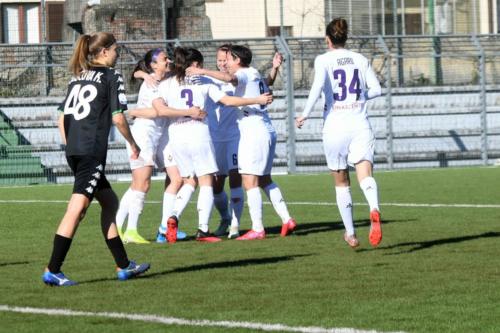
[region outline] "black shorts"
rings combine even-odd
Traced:
[[[83,194],[91,200],[92,200],[96,192],[104,189],[111,188],[110,184],[106,178],[104,172],[105,166],[105,162],[102,161],[93,156],[66,156],[67,161],[73,173],[75,178],[74,182],[73,193]]]

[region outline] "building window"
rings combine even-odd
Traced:
[[[280,35],[280,26],[268,26],[267,31],[267,37],[281,36]],[[293,37],[293,30],[292,26],[283,26],[284,33],[284,37]]]
[[[41,8],[39,3],[4,3],[1,8],[2,12],[2,41],[9,44],[26,43],[38,43],[42,42],[42,23]],[[48,2],[46,5],[46,41],[51,42],[58,42],[62,41],[62,37],[64,9],[64,4],[57,2]]]
[[[46,21],[47,31],[47,42],[61,42],[62,40],[63,23],[64,17],[64,4],[60,3],[47,3],[46,6],[47,17]]]
[[[2,8],[3,36],[3,42],[12,44],[21,43],[39,43],[41,39],[40,28],[40,8],[39,4],[3,4]]]

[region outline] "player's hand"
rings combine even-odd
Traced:
[[[271,104],[273,101],[273,95],[269,93],[264,93],[258,97],[259,103],[257,104],[264,105]]]
[[[204,73],[203,69],[197,67],[191,66],[187,68],[185,72],[187,76],[203,75]]]
[[[142,77],[148,88],[155,88],[157,87],[159,83],[153,76],[149,75],[145,75]]]
[[[137,160],[139,158],[140,152],[141,150],[139,146],[134,142],[131,146],[132,153],[130,157],[131,157],[132,160]]]
[[[191,118],[199,120],[202,120],[206,117],[207,113],[203,110],[198,107],[194,106],[196,107],[190,107],[192,108],[188,109],[188,113]]]
[[[273,58],[272,65],[273,68],[279,68],[281,65],[283,61],[283,57],[280,53],[276,52]]]
[[[300,129],[301,129],[307,118],[303,117],[297,117],[295,120],[296,127]]]

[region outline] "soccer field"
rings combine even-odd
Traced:
[[[280,222],[271,205],[264,205],[265,240],[247,242],[229,241],[207,244],[190,240],[172,244],[126,245],[130,259],[151,262],[151,270],[141,278],[124,282],[116,281],[113,261],[101,236],[98,205],[92,205],[76,236],[62,271],[80,285],[67,288],[50,288],[41,283],[41,274],[49,258],[53,236],[71,192],[71,185],[0,188],[0,332],[252,332],[263,331],[310,332],[499,332],[500,258],[500,168],[459,168],[447,169],[412,170],[376,173],[380,195],[384,237],[379,248],[371,248],[368,242],[368,208],[355,179],[352,186],[356,228],[361,245],[355,252],[342,239],[343,227],[336,207],[331,177],[327,174],[275,176],[275,180],[281,187],[292,215],[299,224],[296,233],[286,239],[279,236]],[[139,232],[153,241],[161,212],[162,182],[154,182],[139,224]],[[193,236],[197,226],[196,205],[191,201],[181,219],[180,229]],[[129,184],[119,183],[112,186],[120,196]],[[251,221],[245,211],[241,229],[248,229]],[[211,230],[219,224],[216,211],[212,213]]]

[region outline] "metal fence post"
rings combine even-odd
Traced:
[[[389,169],[393,169],[394,167],[393,137],[392,110],[392,59],[391,54],[382,36],[380,34],[377,39],[379,44],[380,42],[381,48],[386,56],[387,61],[386,84],[386,102],[387,106],[386,115],[386,160]]]
[[[285,39],[281,36],[276,36],[276,42],[278,50],[283,56],[285,60],[284,64],[285,68],[283,77],[285,81],[285,100],[287,112],[287,163],[288,173],[296,173],[296,147],[295,143],[296,139],[295,130],[295,117],[294,94],[293,56]]]
[[[486,88],[485,55],[484,49],[476,35],[472,35],[471,39],[475,45],[478,49],[478,55],[479,61],[478,65],[480,84],[480,93],[481,115],[481,157],[484,165],[488,165],[488,141],[487,118],[487,107]]]

